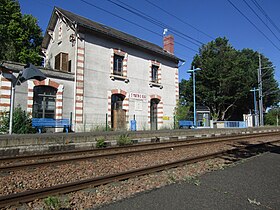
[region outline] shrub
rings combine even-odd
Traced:
[[[117,140],[117,144],[120,146],[123,146],[132,144],[132,140],[130,138],[128,134],[122,134],[122,136],[121,134]]]
[[[97,139],[96,142],[96,147],[99,148],[105,148],[106,146],[105,139],[103,138],[99,138],[101,139]]]
[[[30,116],[31,115],[27,113],[18,105],[15,109],[14,107],[13,118],[13,124],[12,129],[13,133],[20,134],[34,133],[37,131],[33,128],[32,127],[32,121]],[[8,133],[9,129],[9,122],[10,118],[9,116],[9,112],[3,112],[0,117],[1,124],[0,127],[0,132],[4,133]]]
[[[279,125],[279,124],[280,108],[276,107],[271,109],[265,114],[264,118],[265,120],[265,124],[268,125]]]
[[[175,123],[175,127],[173,124],[173,129],[178,129],[179,127],[178,121],[179,122],[181,120],[192,119],[192,111],[190,110],[191,106],[188,104],[186,102],[184,98],[183,98],[179,100],[174,111],[174,113],[175,119],[174,117]]]
[[[44,202],[47,207],[47,209],[60,209],[61,203],[60,205],[60,201],[57,197],[49,196],[51,197],[46,197],[48,198],[44,199]]]

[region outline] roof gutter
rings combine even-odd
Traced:
[[[152,50],[151,48],[147,47],[146,47],[142,45],[137,44],[122,38],[114,35],[113,34],[105,33],[104,32],[92,27],[88,27],[90,26],[77,22],[79,23],[77,23],[78,25],[91,30],[104,35],[114,38],[118,40],[120,40],[126,43],[131,44],[135,46],[140,47],[140,48],[148,50],[148,51],[156,53],[161,55],[162,56],[163,56],[176,61],[177,62],[182,61],[180,62],[184,62],[184,60],[176,57],[177,56],[175,56],[171,54],[170,55],[163,53],[159,51]]]

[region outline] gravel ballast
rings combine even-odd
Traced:
[[[200,146],[189,148],[183,148],[163,150],[156,152],[130,155],[126,156],[118,156],[110,158],[105,158],[93,160],[81,161],[53,166],[47,166],[25,170],[21,170],[8,173],[1,173],[0,181],[1,195],[5,195],[13,193],[22,192],[27,190],[53,186],[58,184],[67,183],[79,180],[106,175],[139,168],[170,162],[181,159],[220,151],[226,149],[231,149],[236,147],[231,143],[219,143],[208,146]],[[118,182],[105,185],[72,193],[59,197],[59,206],[67,208],[81,209],[95,207],[133,195],[133,194],[160,187],[178,181],[192,181],[198,185],[196,177],[208,171],[219,169],[228,163],[225,159],[213,159],[181,167],[130,179],[122,182]],[[38,209],[47,207],[43,199],[39,201],[31,202],[24,206],[28,209]],[[254,142],[260,143],[260,138]],[[243,144],[248,142],[242,141]]]

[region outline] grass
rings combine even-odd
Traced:
[[[44,202],[45,204],[47,209],[56,210],[60,209],[61,205],[61,203],[58,197],[50,196],[48,197],[45,199],[44,198]]]
[[[185,179],[186,182],[193,184],[197,186],[201,185],[201,182],[197,177],[193,176],[187,176]]]
[[[99,148],[105,148],[106,146],[105,139],[104,138],[100,138],[96,140],[96,147]]]
[[[130,145],[132,144],[132,141],[128,134],[123,134],[119,136],[117,140],[117,145],[121,146]]]

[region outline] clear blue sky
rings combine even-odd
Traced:
[[[122,2],[141,11],[150,16],[177,30],[177,32],[185,34],[202,43],[207,43],[213,39],[203,34],[204,32],[214,38],[221,36],[227,37],[232,45],[237,49],[250,48],[254,50],[259,51],[271,60],[276,67],[275,78],[280,82],[280,32],[276,30],[255,6],[253,5],[252,0],[246,0],[257,13],[271,29],[277,37],[276,39],[273,35],[242,0],[230,0],[274,43],[275,47],[230,4],[228,0],[195,0],[191,1],[179,0],[149,0],[149,1],[198,29],[203,32],[200,32],[189,26],[181,22],[144,0],[111,0],[118,3]],[[54,6],[57,6],[106,25],[117,29],[156,44],[162,46],[162,37],[125,21],[85,3],[81,0],[19,0],[23,14],[31,14],[37,18],[40,26],[44,32],[46,28]],[[109,11],[159,34],[163,34],[163,27],[159,27],[113,4],[106,0],[85,0],[96,6]],[[174,35],[175,41],[183,45],[175,44],[175,55],[187,61],[184,65],[179,68],[179,79],[186,79],[190,76],[185,72],[189,69],[193,57],[201,44],[196,45],[182,38],[182,36]],[[255,0],[269,16],[280,29],[280,1],[276,0]],[[168,31],[172,34],[172,30]],[[181,45],[187,46],[187,48]]]

